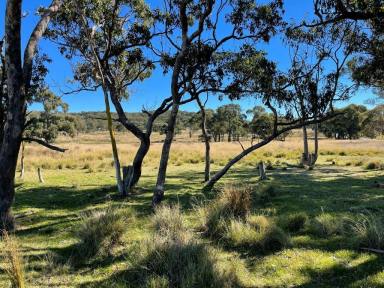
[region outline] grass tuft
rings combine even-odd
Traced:
[[[329,213],[325,213],[323,212],[310,221],[310,223],[309,230],[314,234],[318,236],[323,238],[336,235],[340,235],[343,234],[345,221],[341,218],[337,218]]]
[[[26,286],[24,273],[24,269],[23,260],[20,251],[18,243],[15,237],[10,235],[4,229],[3,233],[4,255],[5,264],[4,269],[11,283],[11,288],[25,288]]]
[[[360,215],[357,219],[351,220],[351,228],[353,235],[357,241],[357,242],[360,247],[378,249],[384,249],[384,225],[383,220],[372,214],[367,215]]]
[[[308,220],[308,218],[307,214],[303,212],[298,212],[300,213],[296,213],[288,215],[289,216],[281,220],[281,223],[282,227],[290,232],[298,232],[304,228]]]
[[[81,260],[85,260],[99,254],[110,254],[114,246],[119,243],[126,229],[126,216],[120,212],[114,207],[110,206],[102,210],[93,211],[82,216],[80,227],[77,232],[77,235],[79,242],[77,249],[77,255]]]

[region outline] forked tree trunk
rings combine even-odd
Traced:
[[[162,201],[164,194],[164,189],[167,169],[171,146],[173,141],[176,124],[177,115],[179,110],[179,103],[173,102],[172,109],[168,120],[166,137],[165,138],[162,150],[156,185],[153,196],[152,203],[153,208]]]
[[[23,141],[21,144],[21,152],[20,169],[20,178],[23,179],[24,179],[25,168],[24,164],[25,154],[25,145]]]

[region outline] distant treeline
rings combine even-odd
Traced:
[[[207,129],[212,140],[216,142],[225,141],[235,141],[242,137],[248,137],[264,139],[269,136],[273,128],[273,115],[269,113],[262,107],[258,106],[243,113],[240,106],[235,104],[219,106],[216,110],[207,109],[206,112]],[[384,105],[380,105],[371,110],[362,105],[356,105],[352,104],[342,109],[336,110],[342,114],[321,124],[319,129],[327,138],[344,139],[356,139],[360,137],[378,138],[384,136]],[[47,118],[45,112],[34,112],[29,116],[40,120],[40,125],[32,125],[34,133],[49,141],[54,139],[58,132],[73,136],[79,133],[90,133],[104,131],[108,130],[105,112],[58,113]],[[201,116],[200,112],[194,112],[180,111],[177,120],[176,133],[187,130],[192,135],[193,131],[199,133],[201,125]],[[126,113],[127,117],[136,125],[144,130],[147,117],[146,113],[135,112],[133,113]],[[166,133],[167,125],[168,113],[164,113],[155,121],[153,131],[162,134]],[[122,124],[118,123],[117,120],[113,122],[116,131],[126,131]],[[117,115],[113,112],[113,118],[116,119]],[[287,136],[283,134],[282,139]],[[45,126],[50,129],[44,129]]]

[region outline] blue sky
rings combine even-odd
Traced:
[[[164,97],[169,96],[170,86],[169,75],[164,75],[158,68],[150,78],[134,86],[130,90],[131,98],[123,103],[124,109],[128,112],[135,112],[140,111],[144,105],[147,109],[156,107]],[[49,42],[44,40],[40,45],[42,51],[48,54],[53,61],[49,66],[49,73],[47,77],[47,81],[51,89],[60,96],[61,91],[69,91],[68,82],[72,77],[71,63],[60,55],[56,46]],[[63,97],[64,101],[68,103],[71,112],[88,111],[104,111],[104,102],[101,92],[84,92],[79,94],[69,95]],[[304,17],[311,17],[313,4],[313,0],[285,0],[285,16],[286,20],[298,20]],[[26,42],[37,19],[34,13],[39,5],[48,5],[51,1],[44,0],[36,1],[24,0],[23,10],[29,14],[23,20],[22,32],[24,43]],[[269,58],[277,61],[279,66],[283,67],[287,66],[288,60],[286,49],[278,38],[274,38],[269,44],[261,46],[267,51]],[[372,91],[365,89],[357,92],[349,102],[363,104],[366,99],[373,97]],[[5,0],[0,1],[0,36],[4,35]],[[246,110],[258,104],[258,101],[253,98],[248,98],[237,102]],[[227,100],[219,101],[214,95],[208,103],[209,108],[213,108],[230,102]],[[183,106],[182,110],[197,111],[197,107],[194,102]],[[34,105],[30,109],[39,109],[39,105]],[[152,4],[157,2],[152,0]],[[349,103],[343,103],[344,106]]]

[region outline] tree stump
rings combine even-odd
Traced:
[[[38,175],[39,181],[40,183],[44,183],[44,181],[42,173],[42,170],[39,166],[38,171]]]
[[[258,166],[260,178],[260,180],[265,180],[267,179],[266,172],[265,173],[266,169],[265,165],[263,161],[260,161]]]

